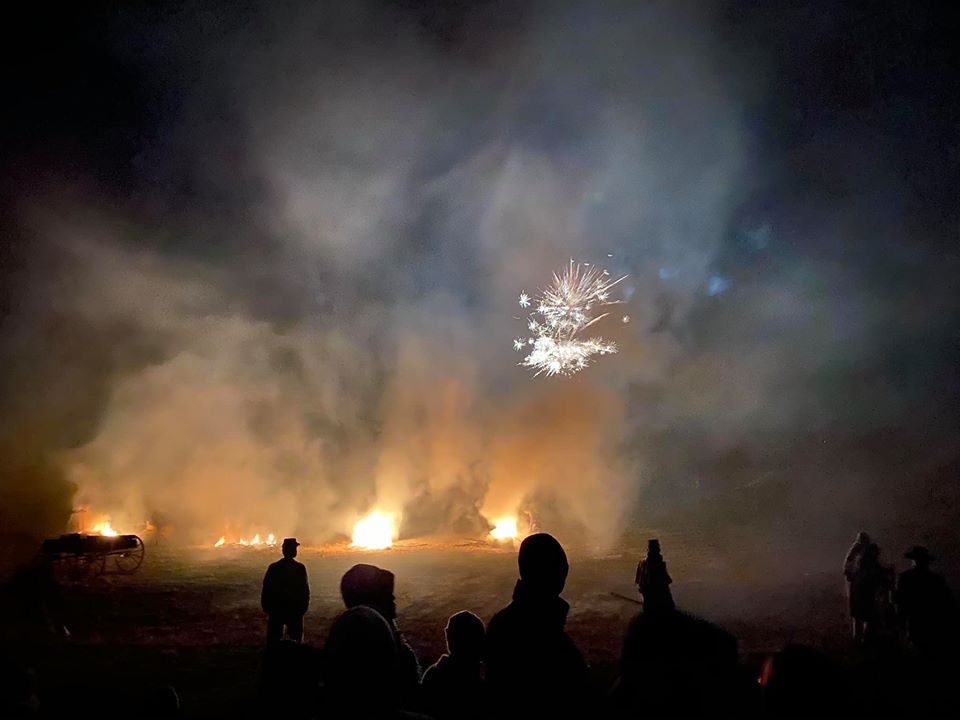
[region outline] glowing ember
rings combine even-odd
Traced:
[[[504,517],[494,520],[494,528],[490,531],[490,535],[494,540],[501,541],[512,540],[518,538],[518,530],[517,519],[514,517]]]
[[[99,523],[98,523],[92,528],[91,533],[108,537],[114,537],[118,536],[118,532],[114,530],[110,524],[109,520],[105,520]]]
[[[225,543],[225,537],[221,536],[214,545],[214,547],[220,547],[224,545]]]
[[[391,515],[378,511],[374,511],[354,525],[352,537],[352,546],[367,549],[384,549],[391,546],[396,535],[394,519]]]

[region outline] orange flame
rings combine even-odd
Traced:
[[[497,541],[502,541],[515,540],[518,536],[518,522],[516,517],[508,516],[495,519],[493,528],[490,532],[490,537]]]
[[[90,533],[110,537],[114,537],[118,536],[118,532],[113,529],[108,519],[93,526]]]
[[[352,546],[367,549],[384,549],[392,546],[397,533],[394,517],[389,514],[378,511],[374,511],[357,522],[354,526],[352,537]]]

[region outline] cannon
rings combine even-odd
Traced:
[[[128,575],[137,571],[143,562],[145,549],[142,539],[138,535],[126,534],[113,536],[79,533],[71,533],[44,540],[41,547],[41,555],[57,570],[70,577],[77,578],[89,577],[112,573]]]

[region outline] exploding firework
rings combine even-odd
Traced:
[[[619,303],[619,300],[611,300],[611,289],[628,276],[610,280],[609,272],[595,267],[576,263],[572,260],[562,272],[554,273],[552,283],[535,297],[535,310],[527,316],[527,325],[532,337],[515,339],[512,344],[516,352],[528,346],[529,352],[519,365],[537,370],[534,375],[572,375],[588,367],[593,356],[617,353],[616,344],[599,337],[582,339],[577,335],[610,313],[595,314],[598,308]],[[532,303],[527,293],[520,293],[519,303],[524,309]]]

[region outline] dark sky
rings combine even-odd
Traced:
[[[410,532],[466,527],[530,463],[513,503],[588,528],[613,507],[627,508],[616,527],[639,523],[753,528],[761,539],[802,533],[830,546],[865,525],[901,540],[949,541],[959,499],[960,292],[957,30],[946,3],[898,2],[563,3],[409,2],[350,3],[33,3],[3,21],[3,133],[0,454],[0,525],[24,532],[58,531],[71,504],[90,501],[117,514],[180,513],[187,528],[251,519],[211,515],[210,473],[230,474],[244,504],[270,498],[272,523],[320,534],[341,530],[347,516],[379,502],[403,504]],[[572,380],[531,380],[509,351],[517,291],[540,284],[569,258],[604,261],[629,275],[631,325],[610,330],[623,351]],[[196,414],[196,426],[181,432],[176,418]],[[587,506],[596,485],[609,502]]]

